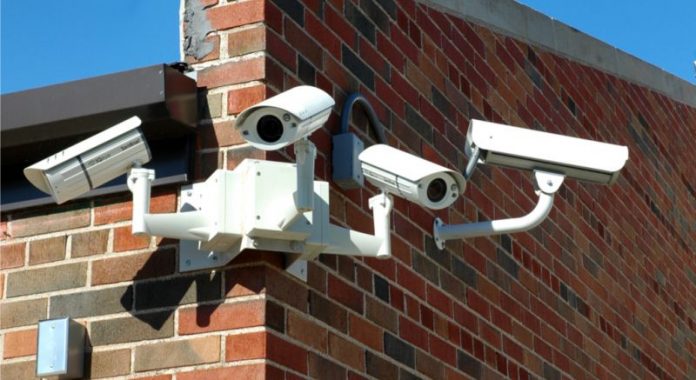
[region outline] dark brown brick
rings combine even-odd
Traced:
[[[206,273],[200,275],[174,278],[162,281],[152,281],[136,283],[135,288],[136,299],[135,300],[135,309],[140,310],[187,304],[197,302],[202,302],[221,299],[221,276],[218,272],[214,275]]]
[[[201,338],[159,343],[135,347],[135,356],[134,371],[139,372],[160,369],[202,364],[216,362],[220,360],[220,336],[209,336]]]
[[[310,314],[316,318],[333,327],[340,331],[345,333],[347,328],[347,315],[345,309],[312,291],[310,291],[309,305]]]
[[[312,352],[310,352],[308,369],[310,377],[318,379],[320,378],[333,379],[342,379],[346,378],[346,369],[339,365],[327,359]]]
[[[86,285],[86,279],[87,263],[74,263],[45,268],[9,273],[7,280],[7,297],[14,297],[24,295],[81,287]]]
[[[103,230],[90,231],[72,235],[71,240],[71,257],[82,257],[105,253],[107,248],[109,233],[109,229],[101,229]]]
[[[398,369],[396,366],[385,359],[369,351],[366,351],[366,369],[368,374],[376,378],[381,379],[394,379],[398,378]]]
[[[65,258],[67,237],[65,236],[61,236],[52,238],[33,241],[30,243],[29,250],[29,264],[32,265],[62,260]]]
[[[56,296],[51,297],[50,308],[50,318],[66,316],[74,318],[97,316],[122,312],[132,310],[133,298],[133,289],[129,286],[118,287]]]
[[[121,317],[112,319],[91,322],[90,331],[90,339],[93,346],[107,345],[112,344],[166,338],[174,335],[174,330],[173,313],[169,312],[160,312],[156,313],[140,314],[136,316]]]
[[[0,314],[0,328],[5,329],[15,327],[36,324],[39,320],[46,319],[48,300],[44,298],[45,299],[41,299],[13,302],[4,302],[2,305],[2,311]]]

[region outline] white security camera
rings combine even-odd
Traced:
[[[255,147],[264,150],[277,150],[293,143],[309,135],[324,124],[328,119],[332,108],[335,103],[331,96],[320,89],[310,86],[298,86],[248,108],[240,113],[237,119],[235,128],[240,131],[245,140]]]
[[[60,204],[79,196],[125,173],[136,164],[144,164],[150,161],[151,155],[147,142],[140,128],[141,122],[140,118],[134,116],[120,123],[24,169],[24,175],[35,187],[52,196],[56,203]]]
[[[468,130],[465,151],[469,157],[478,157],[478,162],[482,163],[529,170],[541,170],[560,174],[580,180],[611,185],[618,177],[628,158],[628,147],[516,127],[471,119]]]
[[[382,190],[402,197],[413,202],[432,209],[441,209],[451,205],[465,189],[466,182],[463,176],[459,173],[384,144],[376,144],[364,150],[359,156],[364,177],[371,183]]]

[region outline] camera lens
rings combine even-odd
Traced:
[[[261,117],[257,123],[257,133],[260,138],[264,141],[270,143],[276,142],[280,139],[283,134],[283,124],[277,117],[269,115]]]
[[[438,178],[432,181],[431,181],[427,188],[427,197],[430,201],[434,202],[438,202],[444,199],[447,193],[447,186],[444,180],[440,178]]]

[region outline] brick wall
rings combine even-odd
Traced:
[[[0,247],[1,378],[32,378],[36,347],[36,320],[68,314],[89,328],[88,378],[121,377],[164,379],[301,378],[459,379],[464,378],[564,379],[695,378],[696,332],[696,226],[696,153],[691,146],[696,130],[696,110],[661,94],[413,1],[287,0],[203,1],[213,31],[208,37],[215,49],[203,58],[187,57],[197,70],[202,112],[197,142],[196,179],[201,181],[217,168],[233,169],[245,157],[290,161],[291,151],[263,152],[249,148],[233,130],[235,114],[251,104],[301,83],[318,86],[334,96],[338,105],[327,126],[311,136],[319,150],[316,178],[330,180],[330,136],[338,130],[338,112],[347,94],[358,90],[369,99],[386,127],[389,144],[444,165],[463,168],[466,162],[462,147],[470,117],[628,145],[631,157],[618,182],[612,188],[566,181],[546,222],[528,233],[448,242],[446,251],[436,250],[430,233],[434,216],[455,222],[518,216],[535,205],[529,173],[479,166],[456,206],[436,213],[396,198],[392,222],[393,258],[385,261],[324,255],[310,264],[307,284],[285,273],[281,254],[248,251],[220,270],[178,274],[176,267],[177,240],[131,237],[129,194],[2,214],[2,241]],[[345,191],[331,184],[331,222],[370,232],[372,219],[366,203],[375,188]],[[152,204],[153,212],[176,211],[178,188],[156,190]],[[365,117],[356,111],[352,129],[371,144]]]

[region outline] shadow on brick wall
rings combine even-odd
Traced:
[[[182,274],[177,273],[173,276],[168,276],[164,278],[153,278],[143,279],[142,274],[158,273],[162,261],[155,259],[153,255],[136,274],[134,283],[127,288],[121,298],[121,305],[136,318],[155,329],[159,330],[171,319],[176,308],[183,305],[197,303],[206,305],[205,312],[197,313],[197,325],[203,327],[210,323],[210,315],[223,301],[224,297],[222,293],[222,276],[220,272],[212,272],[208,271],[204,273]]]

